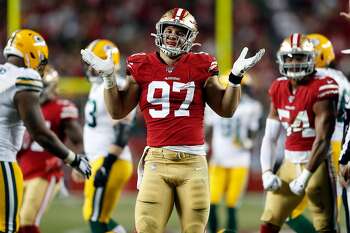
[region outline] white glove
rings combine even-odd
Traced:
[[[81,49],[81,51],[82,59],[95,70],[98,74],[102,76],[104,83],[104,85],[105,89],[109,89],[115,86],[116,83],[114,74],[115,66],[115,65],[112,58],[113,50],[115,49],[111,49],[107,54],[107,58],[106,59],[102,59],[94,54],[92,51],[85,49]]]
[[[308,182],[311,177],[312,173],[306,169],[304,169],[300,175],[295,179],[289,183],[290,191],[297,195],[301,195],[303,194]]]
[[[240,55],[236,61],[234,63],[231,72],[233,75],[242,77],[247,70],[251,68],[261,59],[265,52],[265,49],[260,49],[254,56],[249,58],[245,58],[247,54],[248,50],[247,46],[246,48],[245,46],[242,50]]]
[[[74,169],[87,179],[91,176],[91,166],[90,166],[88,158],[87,159],[86,155],[80,154],[75,154],[75,153],[71,151],[70,150],[68,155],[64,161],[64,162],[68,164]]]
[[[280,178],[276,175],[274,174],[269,170],[265,172],[262,175],[263,186],[264,190],[269,191],[275,191],[281,187],[282,186],[282,182]]]

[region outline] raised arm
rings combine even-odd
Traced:
[[[235,62],[229,76],[229,85],[224,89],[219,83],[217,76],[213,76],[207,79],[205,84],[205,88],[206,100],[209,106],[219,115],[223,117],[232,117],[239,103],[240,99],[241,92],[240,87],[240,83],[242,79],[245,72],[249,69],[253,67],[256,63],[260,61],[265,51],[264,49],[260,49],[254,56],[249,58],[245,58],[249,49],[245,47],[242,51],[239,57]]]

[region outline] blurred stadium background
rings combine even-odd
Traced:
[[[336,66],[349,77],[350,73],[350,56],[341,55],[340,50],[350,48],[350,24],[339,16],[339,11],[348,11],[348,0],[190,0],[117,0],[111,1],[102,0],[0,0],[0,50],[2,51],[8,36],[15,27],[30,28],[40,32],[48,42],[50,53],[49,63],[54,65],[62,77],[60,83],[61,95],[72,99],[81,111],[81,122],[83,122],[83,109],[89,88],[89,84],[83,76],[82,63],[80,57],[80,50],[93,40],[99,38],[106,38],[116,42],[121,52],[123,65],[127,56],[136,52],[155,50],[154,41],[150,34],[155,31],[155,23],[166,10],[175,7],[187,8],[197,19],[200,33],[196,40],[203,45],[196,49],[208,52],[218,57],[222,71],[229,69],[233,58],[237,56],[243,46],[248,46],[251,52],[263,47],[267,49],[266,55],[250,74],[254,80],[252,86],[254,95],[264,104],[266,113],[268,104],[267,90],[272,80],[279,76],[275,55],[279,45],[283,38],[293,32],[310,33],[321,33],[327,36],[333,43],[336,55]],[[79,233],[88,232],[88,227],[83,222],[81,215],[82,194],[81,186],[72,182],[67,171],[65,183],[70,196],[63,195],[56,199],[42,222],[43,232],[62,233]],[[255,150],[248,189],[248,193],[244,198],[239,215],[239,225],[243,232],[257,232],[259,224],[259,217],[262,211],[264,196],[262,192],[258,150],[262,134],[262,130],[255,145]],[[117,218],[130,232],[133,228],[133,208],[136,194],[135,173],[126,189],[117,209],[114,213]],[[135,167],[145,144],[144,124],[140,115],[129,144],[133,155]],[[170,232],[179,232],[176,216],[173,215],[168,227]],[[0,63],[4,63],[4,58],[0,55]],[[125,67],[120,74],[124,75]]]

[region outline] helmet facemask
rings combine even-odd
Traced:
[[[291,53],[287,52],[278,52],[277,56],[279,65],[279,70],[281,74],[291,79],[296,80],[300,80],[304,77],[310,74],[314,71],[315,64],[314,59],[315,54],[313,52],[303,51],[296,51]]]

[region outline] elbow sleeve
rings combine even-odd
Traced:
[[[275,150],[281,127],[281,123],[277,120],[272,119],[268,118],[266,121],[265,135],[264,136],[262,142],[260,154],[260,160],[261,164],[262,172],[269,170],[273,171],[272,170],[275,163],[276,158],[275,154]]]

